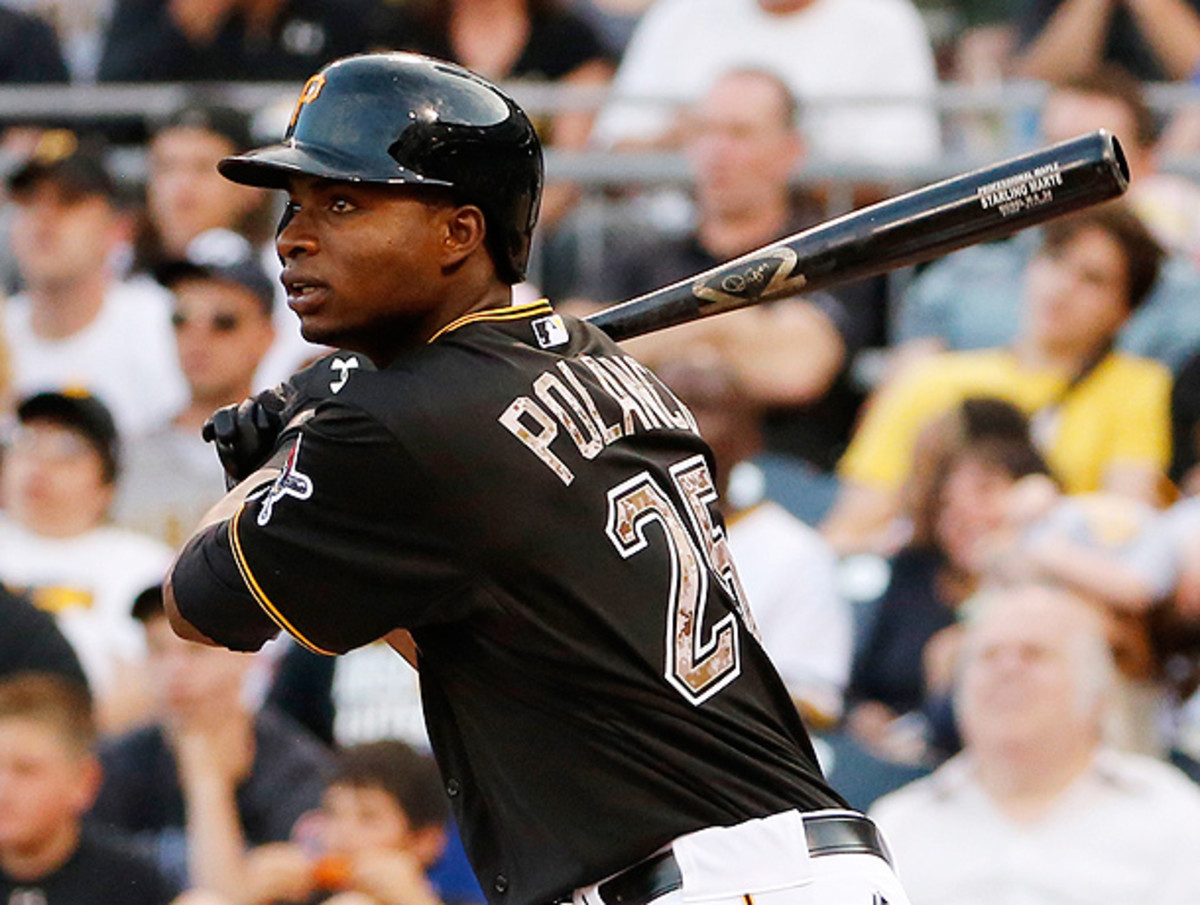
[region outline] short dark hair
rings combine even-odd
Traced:
[[[97,728],[90,694],[84,684],[59,675],[30,671],[16,674],[0,681],[0,719],[11,718],[27,719],[53,728],[76,753],[85,754],[92,751],[97,738]]]
[[[988,465],[1016,479],[1036,474],[1052,477],[1051,469],[1040,451],[1031,441],[1001,436],[982,437],[960,450],[949,458],[949,467],[953,468],[963,461],[973,461]]]
[[[351,746],[338,751],[327,786],[343,786],[380,789],[397,802],[413,830],[444,825],[448,817],[448,810],[438,768],[434,759],[397,740],[380,740]]]
[[[1059,250],[1085,229],[1096,228],[1106,232],[1119,244],[1125,254],[1129,288],[1129,308],[1131,312],[1137,309],[1149,294],[1158,277],[1166,252],[1138,216],[1122,202],[1111,202],[1107,204],[1089,208],[1049,222],[1043,228],[1042,249],[1054,251]]]

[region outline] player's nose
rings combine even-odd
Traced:
[[[293,258],[300,254],[314,254],[318,248],[316,237],[308,225],[308,219],[302,209],[290,202],[286,208],[278,226],[276,236],[276,250],[280,258],[285,261]]]

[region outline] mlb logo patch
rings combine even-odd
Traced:
[[[537,319],[531,322],[532,329],[539,347],[544,349],[564,344],[568,341],[569,335],[566,327],[560,315],[554,314],[549,316]]]

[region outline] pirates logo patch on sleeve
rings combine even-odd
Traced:
[[[301,500],[307,500],[312,496],[313,484],[311,478],[298,470],[298,460],[302,437],[298,437],[286,461],[285,467],[268,489],[257,517],[256,522],[260,527],[268,524],[273,514],[276,503],[288,496]]]

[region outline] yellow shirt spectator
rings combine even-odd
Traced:
[[[1062,373],[1023,366],[1012,351],[1004,349],[939,354],[916,364],[876,397],[838,468],[842,478],[879,490],[896,491],[909,472],[917,435],[931,420],[971,396],[994,396],[1011,402],[1034,417],[1035,426],[1044,418],[1048,436],[1040,436],[1042,452],[1068,493],[1099,491],[1110,466],[1133,464],[1165,471],[1170,452],[1169,399],[1171,378],[1167,369],[1155,362],[1118,353],[1109,354],[1087,377],[1071,388]]]

